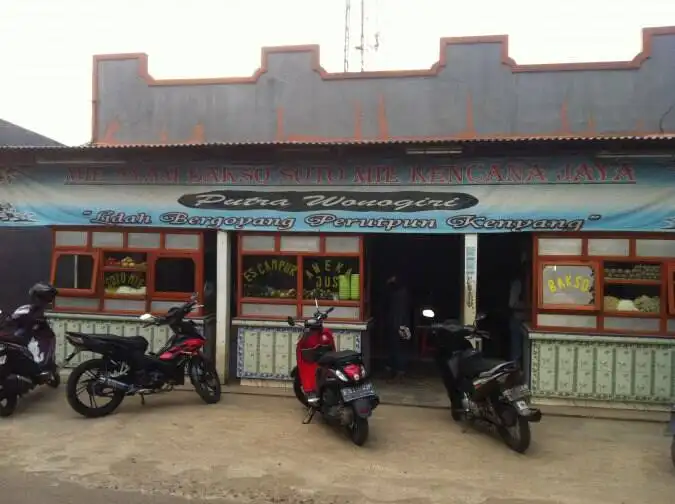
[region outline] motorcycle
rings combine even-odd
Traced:
[[[435,362],[441,374],[451,405],[452,418],[459,422],[464,421],[468,425],[478,421],[486,422],[495,427],[499,435],[510,448],[519,453],[524,453],[530,445],[531,436],[529,424],[539,422],[542,416],[541,411],[530,405],[530,392],[523,372],[516,361],[505,361],[485,358],[480,351],[476,349],[472,343],[476,338],[489,339],[489,333],[478,329],[479,322],[485,319],[485,314],[479,314],[474,325],[462,325],[455,321],[447,321],[443,323],[432,323],[431,327],[436,343]],[[436,316],[432,309],[424,309],[422,315],[429,320]]]
[[[206,358],[202,351],[206,340],[192,320],[183,320],[194,309],[198,307],[195,294],[181,306],[171,308],[165,316],[157,317],[147,313],[139,317],[144,327],[168,325],[173,333],[164,347],[155,353],[146,353],[149,343],[143,336],[128,337],[112,335],[98,335],[75,332],[66,332],[66,339],[76,349],[67,357],[66,363],[84,350],[103,356],[83,362],[74,369],[67,382],[67,399],[73,410],[88,418],[96,418],[108,415],[115,411],[126,396],[140,395],[141,403],[145,405],[145,396],[173,390],[175,386],[184,384],[186,372],[188,373],[193,387],[206,404],[216,404],[221,398],[221,383],[213,362]],[[79,393],[87,391],[89,398],[88,405],[80,401]],[[99,406],[97,398],[110,399],[107,404]]]
[[[18,403],[18,399],[40,385],[45,384],[52,388],[57,388],[60,384],[60,373],[55,361],[56,338],[48,322],[44,317],[44,311],[41,303],[19,306],[11,315],[5,316],[0,310],[0,417],[10,417],[14,412]],[[36,364],[38,373],[34,373]]]
[[[324,313],[320,309],[318,303],[315,299],[316,313],[303,322],[303,331],[296,345],[296,355],[297,365],[291,371],[295,396],[307,409],[307,415],[302,424],[310,423],[316,412],[320,412],[328,423],[345,429],[352,442],[361,447],[367,440],[369,431],[369,418],[379,403],[379,398],[371,381],[368,376],[360,353],[349,350],[337,352],[333,335],[329,329],[325,328],[323,323],[334,308],[330,307]],[[296,326],[298,322],[292,317],[288,317],[287,321],[290,326]]]

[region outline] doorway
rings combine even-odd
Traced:
[[[439,320],[460,319],[463,282],[463,262],[464,252],[462,235],[378,235],[366,237],[366,249],[370,288],[369,297],[373,327],[370,334],[371,366],[375,373],[381,376],[386,366],[389,352],[385,332],[387,281],[393,274],[397,275],[408,290],[410,301],[410,314],[412,338],[408,347],[408,374],[412,376],[435,374],[431,352],[426,335],[415,329],[423,323],[421,314],[422,308],[433,307]]]
[[[531,264],[532,235],[527,233],[478,234],[477,311],[488,315],[483,327],[491,333],[491,340],[483,342],[483,351],[487,357],[509,360],[511,356],[511,347],[512,333],[510,319],[514,313],[521,322],[529,322],[531,292]],[[512,284],[517,278],[518,286]],[[515,306],[509,306],[515,302]]]

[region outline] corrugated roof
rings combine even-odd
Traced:
[[[412,138],[368,139],[359,140],[349,139],[328,139],[322,140],[222,142],[154,144],[150,143],[134,144],[86,144],[78,146],[50,146],[0,145],[0,151],[12,150],[17,151],[80,151],[103,150],[144,149],[164,149],[202,147],[236,147],[259,146],[292,146],[296,147],[329,146],[390,145],[409,145],[430,146],[435,145],[521,143],[587,142],[626,141],[675,141],[675,133],[667,134],[627,135],[602,135],[588,136],[568,135],[552,136],[461,138],[456,139],[448,138],[435,138],[417,139]]]
[[[29,147],[33,146],[48,147],[64,147],[63,144],[37,133],[5,120],[0,119],[0,146],[6,146],[11,148],[15,146]]]

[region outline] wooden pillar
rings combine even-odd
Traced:
[[[217,289],[216,312],[216,344],[215,353],[216,367],[221,379],[227,382],[229,378],[229,370],[231,331],[231,303],[232,289],[231,266],[231,251],[232,233],[224,231],[217,231]]]

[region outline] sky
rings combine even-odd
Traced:
[[[343,71],[344,0],[135,0],[0,0],[0,117],[72,146],[91,140],[91,75],[93,54],[144,52],[149,55],[150,74],[157,78],[187,78],[245,76],[252,74],[260,63],[260,48],[267,45],[320,44],[322,64],[328,71]],[[367,46],[374,45],[374,33],[379,32],[380,46],[376,52],[371,46],[366,55],[366,70],[429,68],[439,58],[439,38],[449,36],[509,34],[511,56],[521,64],[559,62],[631,60],[641,49],[641,28],[652,26],[675,26],[675,0],[568,0],[555,2],[542,0],[477,0],[460,3],[440,0],[365,0]],[[360,33],[360,0],[352,0],[351,46],[358,46]],[[360,70],[359,53],[351,50],[350,71]]]

